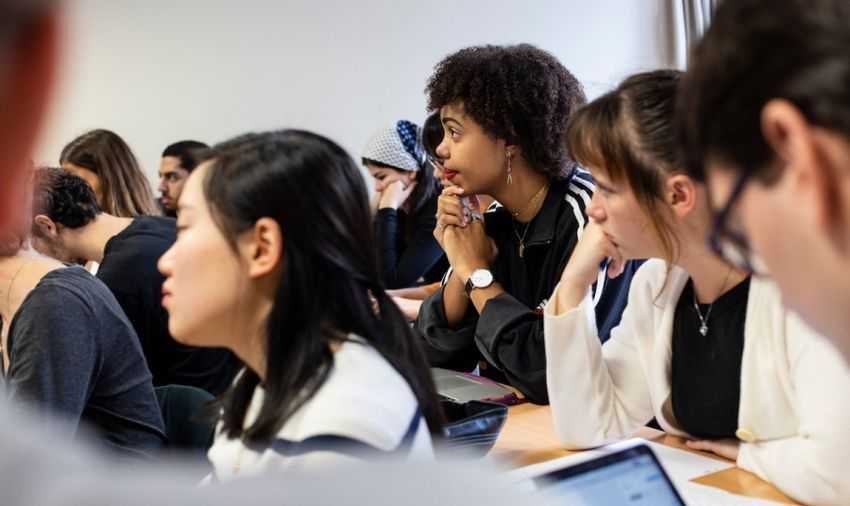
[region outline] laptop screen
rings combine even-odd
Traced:
[[[567,468],[551,472],[535,479],[535,484],[549,496],[557,499],[557,504],[594,506],[598,505],[661,506],[685,506],[683,501],[649,447],[643,445],[611,454]]]

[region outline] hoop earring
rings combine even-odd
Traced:
[[[510,155],[507,155],[507,184],[512,184],[512,170],[511,159]]]

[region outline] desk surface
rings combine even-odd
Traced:
[[[575,453],[561,448],[554,431],[549,407],[530,404],[521,404],[510,408],[506,423],[490,455],[505,460],[518,467],[533,464],[566,456]],[[694,482],[719,488],[737,494],[792,504],[798,504],[784,495],[771,485],[752,474],[739,468],[733,468],[708,475],[693,480]],[[635,436],[688,451],[682,438],[671,436],[659,431],[645,427],[638,431]]]

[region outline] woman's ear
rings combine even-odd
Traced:
[[[670,207],[674,215],[678,217],[684,217],[691,213],[696,204],[698,188],[694,180],[687,176],[682,174],[675,174],[667,178],[664,184],[664,200]]]
[[[261,218],[254,225],[252,229],[248,230],[240,241],[240,250],[243,260],[248,264],[248,273],[251,278],[260,278],[276,270],[282,263],[284,251],[284,237],[278,222],[270,218]]]
[[[54,222],[47,216],[42,214],[39,214],[34,217],[33,221],[42,235],[52,238],[55,238],[58,234],[58,228]]]

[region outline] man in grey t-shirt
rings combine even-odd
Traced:
[[[48,270],[53,262],[34,258],[21,262],[19,257],[2,257],[0,261],[0,273],[6,273],[7,263],[20,274],[15,277],[14,300],[22,300],[13,317],[4,313],[10,308],[3,308],[4,319],[10,322],[6,344],[9,367],[5,376],[12,398],[26,401],[46,417],[61,415],[69,422],[62,425],[73,429],[78,424],[86,425],[95,433],[98,444],[128,456],[150,456],[163,446],[166,439],[162,418],[149,371],[133,328],[108,288],[81,267],[54,267],[43,275],[19,275],[26,270]]]

